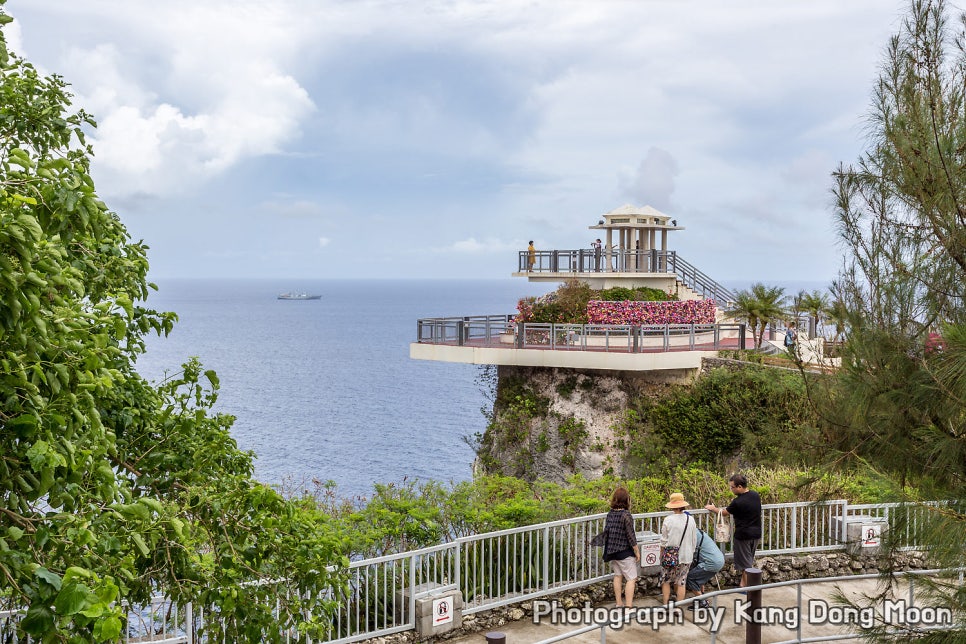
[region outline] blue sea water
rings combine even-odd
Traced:
[[[463,438],[484,430],[486,421],[480,410],[487,402],[477,383],[478,366],[410,360],[408,354],[418,318],[512,313],[520,296],[545,294],[557,286],[509,278],[498,280],[337,280],[326,281],[214,280],[158,280],[159,290],[149,296],[148,307],[176,312],[180,319],[170,337],[148,339],[148,351],[138,362],[139,373],[154,381],[178,369],[189,356],[198,356],[206,367],[217,371],[222,386],[215,410],[237,417],[231,432],[241,448],[255,453],[255,476],[263,482],[301,484],[315,479],[336,482],[339,496],[368,496],[374,484],[417,478],[448,482],[469,479],[474,454]],[[275,296],[288,290],[322,294],[320,301],[278,301]],[[817,282],[784,283],[788,295],[826,286]],[[730,282],[725,285],[735,289],[748,288],[751,283]]]
[[[231,432],[241,448],[255,453],[255,477],[270,484],[334,480],[339,496],[369,495],[375,482],[385,483],[417,478],[448,482],[469,479],[474,453],[462,438],[484,430],[485,419],[480,410],[486,401],[476,382],[478,366],[410,360],[408,353],[418,318],[512,313],[520,296],[544,294],[556,287],[509,278],[500,280],[334,280],[328,281],[158,280],[159,291],[150,295],[147,307],[176,312],[181,320],[167,338],[149,338],[147,353],[138,360],[138,371],[152,381],[177,370],[189,356],[198,356],[206,367],[217,371],[222,387],[214,410],[237,417]],[[320,301],[278,301],[276,295],[289,290],[323,295]]]

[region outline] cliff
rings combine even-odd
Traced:
[[[501,366],[496,370],[494,404],[490,424],[481,439],[478,450],[478,466],[487,472],[514,476],[528,480],[541,479],[560,483],[576,473],[594,479],[604,474],[627,475],[630,442],[628,419],[635,402],[643,398],[662,398],[672,385],[686,383],[689,379],[681,372],[584,371],[558,368]]]

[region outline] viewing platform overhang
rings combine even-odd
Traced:
[[[462,363],[630,371],[685,370],[698,369],[704,357],[715,357],[721,349],[752,348],[753,338],[746,338],[745,325],[737,324],[644,325],[515,324],[512,314],[474,317],[421,319],[417,326],[417,342],[410,344],[410,358],[415,359]]]

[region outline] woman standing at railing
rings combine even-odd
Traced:
[[[684,601],[686,594],[686,581],[693,558],[697,540],[697,529],[693,518],[683,510],[689,506],[682,493],[672,493],[666,507],[674,511],[663,520],[661,531],[661,569],[660,580],[663,602],[667,606],[670,600],[671,586],[675,587],[676,602]]]
[[[632,607],[640,557],[632,516],[629,510],[630,500],[628,491],[620,486],[613,493],[610,503],[611,510],[606,517],[604,531],[605,540],[604,549],[604,560],[610,562],[614,577],[614,592],[617,607]]]

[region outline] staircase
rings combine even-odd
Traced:
[[[666,258],[668,270],[677,275],[677,281],[680,299],[713,299],[721,306],[729,305],[735,301],[735,293],[723,286],[682,258],[675,252],[668,252]],[[695,297],[681,297],[680,290],[682,286]]]

